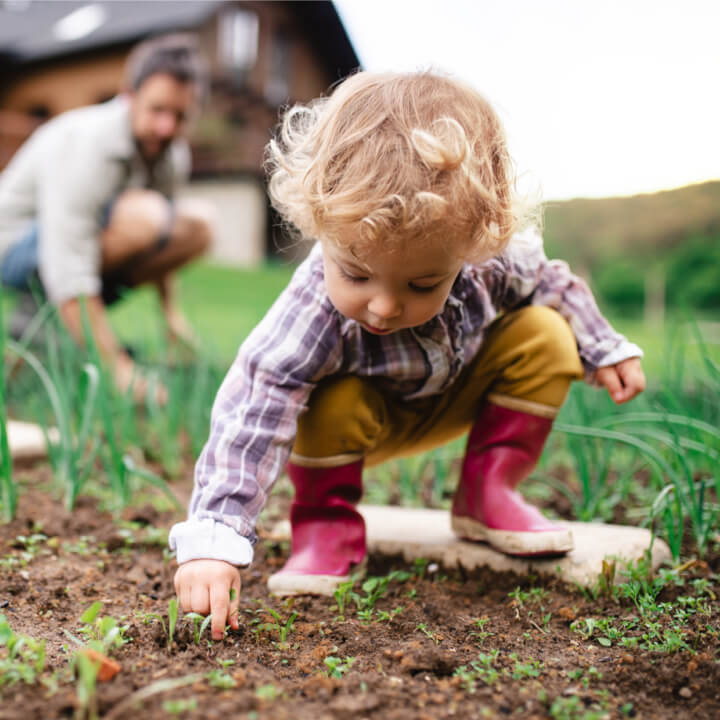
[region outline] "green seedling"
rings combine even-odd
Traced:
[[[477,660],[473,661],[468,665],[464,665],[456,669],[454,676],[459,677],[466,691],[471,694],[475,693],[477,686],[477,680],[481,681],[487,685],[492,685],[496,683],[500,677],[500,673],[495,666],[500,652],[496,649],[487,654],[479,653]]]
[[[574,670],[568,671],[567,675],[570,680],[580,680],[584,688],[589,689],[591,682],[602,680],[603,674],[597,670],[594,666],[590,666],[585,670],[578,668]]]
[[[337,605],[338,616],[341,620],[344,619],[344,615],[347,604],[355,594],[353,589],[356,579],[357,578],[353,577],[351,579],[339,584],[333,595]]]
[[[390,622],[395,617],[403,612],[404,610],[403,606],[398,606],[389,612],[383,610],[376,610],[377,622],[386,621]]]
[[[401,582],[405,582],[413,576],[406,571],[398,570],[390,572],[387,576],[379,577],[370,577],[363,583],[361,587],[365,595],[364,597],[354,593],[350,594],[351,599],[355,602],[358,612],[358,617],[362,611],[370,611],[370,615],[365,612],[365,617],[368,622],[377,601],[386,595],[390,582],[394,581]]]
[[[354,657],[345,657],[344,660],[335,656],[329,656],[325,658],[324,663],[328,668],[327,674],[329,677],[342,678],[344,674],[348,672],[357,659]]]
[[[288,635],[294,630],[294,622],[298,615],[295,611],[289,616],[287,620],[283,620],[278,612],[271,608],[263,606],[262,611],[267,613],[276,621],[272,623],[263,623],[258,626],[258,631],[275,631],[278,636],[278,640],[280,644],[286,644]]]
[[[518,660],[517,654],[511,652],[510,659],[514,661],[514,668],[512,672],[512,679],[520,680],[539,676],[544,668],[543,664],[539,661],[530,659],[528,662],[523,663]]]
[[[129,629],[129,625],[120,625],[117,619],[111,616],[100,617],[99,613],[103,604],[97,600],[86,610],[80,618],[82,625],[78,630],[79,634],[83,636],[90,647],[104,654],[109,654],[111,650],[119,648],[130,641],[125,636],[125,632]]]
[[[169,651],[173,643],[174,634],[178,617],[178,603],[176,597],[172,597],[168,603],[168,649]]]
[[[227,668],[235,662],[231,659],[223,660],[219,659],[217,660],[221,667],[220,669],[214,669],[208,672],[205,676],[211,686],[216,688],[225,690],[236,687],[237,683],[233,677],[227,672]]]
[[[416,626],[416,630],[420,631],[429,638],[437,645],[439,644],[440,640],[437,634],[428,629],[426,623],[420,623]]]
[[[164,616],[158,613],[142,613],[138,615],[146,625],[151,621],[156,621],[160,623],[163,630],[167,637],[167,648],[169,652],[173,643],[174,633],[178,616],[178,607],[177,598],[173,597],[168,601],[168,623],[166,627]]]
[[[76,692],[80,711],[77,716],[81,720],[98,720],[97,688],[97,680],[101,665],[98,661],[92,659],[86,654],[78,651],[73,657],[71,664],[77,673],[77,681]]]
[[[171,715],[181,715],[196,710],[198,706],[197,698],[192,697],[191,698],[185,699],[167,700],[163,702],[162,707],[164,711]]]
[[[282,690],[271,683],[258,687],[255,692],[255,696],[262,701],[272,702],[282,695]]]
[[[482,644],[486,638],[495,634],[484,629],[486,624],[490,621],[490,617],[483,617],[473,620],[473,626],[478,628],[478,631],[470,631],[470,637],[476,640],[480,644]]]
[[[204,616],[198,613],[191,612],[184,615],[184,619],[192,624],[193,632],[193,643],[199,646],[202,636],[210,625],[212,618],[211,614]]]
[[[28,684],[34,684],[44,669],[46,655],[45,640],[38,640],[29,636],[15,633],[11,628],[5,616],[0,613],[0,686],[11,685],[21,682]]]

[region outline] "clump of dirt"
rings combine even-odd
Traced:
[[[28,469],[17,518],[0,529],[0,607],[14,631],[47,640],[47,677],[57,670],[56,687],[19,682],[1,687],[0,718],[23,720],[73,717],[79,703],[76,684],[66,669],[75,645],[67,633],[79,638],[80,616],[95,600],[102,603],[101,615],[117,618],[128,642],[110,652],[123,669],[109,682],[98,685],[98,712],[102,718],[215,718],[242,717],[305,720],[376,717],[403,720],[455,717],[590,717],[717,718],[720,714],[720,665],[717,658],[720,585],[712,569],[717,567],[718,555],[687,569],[685,586],[663,588],[656,602],[673,602],[686,594],[697,599],[683,602],[687,618],[681,625],[670,606],[653,618],[658,649],[648,649],[632,598],[584,593],[556,582],[480,570],[469,573],[422,565],[410,567],[398,558],[370,557],[368,574],[383,577],[398,569],[406,574],[388,582],[386,593],[371,605],[359,582],[340,608],[334,598],[300,598],[282,601],[267,594],[266,578],[284,562],[288,547],[260,538],[253,567],[244,571],[240,602],[241,629],[212,644],[191,622],[180,620],[168,650],[168,604],[174,593],[172,581],[176,566],[162,542],[162,532],[180,517],[147,504],[115,518],[99,510],[97,502],[83,497],[71,514],[43,488],[47,468]],[[599,632],[597,623],[605,620],[626,631],[629,642]],[[188,683],[142,697],[142,690],[182,677]],[[286,513],[288,497],[281,493],[271,500],[270,517]],[[27,545],[32,532],[47,536]]]

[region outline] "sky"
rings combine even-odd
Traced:
[[[720,0],[346,0],[334,1],[365,71],[436,69],[454,74],[473,85],[491,101],[505,124],[511,153],[519,171],[521,189],[540,194],[545,200],[626,195],[657,191],[720,177]]]

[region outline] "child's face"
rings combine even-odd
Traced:
[[[444,248],[431,246],[387,253],[368,253],[359,258],[349,249],[340,248],[329,242],[322,242],[326,288],[331,302],[341,314],[356,321],[372,334],[388,334],[406,328],[422,325],[441,311],[464,261],[448,254]]]

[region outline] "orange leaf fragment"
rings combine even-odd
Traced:
[[[91,648],[84,648],[81,652],[92,661],[100,664],[97,678],[99,682],[107,682],[120,672],[121,668],[120,664],[114,660]]]

